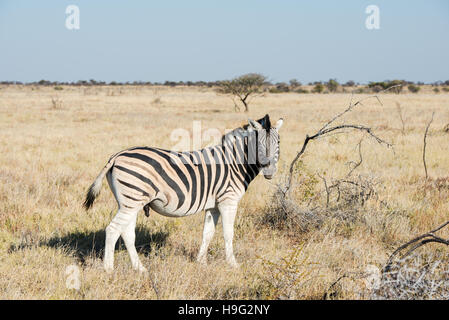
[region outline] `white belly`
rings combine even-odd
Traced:
[[[182,208],[176,209],[175,205],[168,204],[164,201],[159,200],[157,199],[152,201],[150,204],[151,209],[160,214],[169,217],[182,217],[197,213],[209,209],[216,207],[215,198],[209,198],[204,207],[205,208],[193,209],[186,211],[189,209]]]

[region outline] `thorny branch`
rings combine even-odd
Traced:
[[[388,272],[390,269],[394,258],[403,250],[407,248],[412,245],[411,249],[410,249],[401,257],[404,258],[411,254],[415,250],[420,247],[428,243],[434,242],[449,245],[449,239],[444,239],[433,234],[440,230],[449,225],[449,221],[447,221],[435,229],[427,233],[421,235],[413,239],[396,249],[391,255],[387,262],[387,263],[383,269],[383,273]]]
[[[354,124],[344,124],[333,126],[331,126],[335,121],[351,111],[358,105],[363,105],[362,101],[372,98],[376,98],[381,105],[383,105],[377,94],[360,99],[354,103],[352,103],[353,96],[351,96],[351,100],[349,106],[343,111],[335,116],[330,120],[319,130],[315,134],[311,135],[307,134],[301,149],[297,154],[293,161],[291,162],[289,170],[289,174],[285,191],[284,195],[288,192],[291,186],[292,177],[295,164],[305,151],[307,146],[310,141],[337,131],[348,129],[353,129],[363,131],[367,133],[373,138],[380,144],[384,144],[388,147],[392,147],[392,144],[388,143],[377,136],[373,133],[371,128],[362,125]],[[385,92],[401,85],[396,85],[381,91],[381,92]]]

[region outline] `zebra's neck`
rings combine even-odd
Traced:
[[[248,135],[248,133],[245,129],[238,128],[227,134],[222,137],[222,144],[215,147],[220,147],[224,154],[225,162],[229,165],[231,174],[238,180],[240,181],[246,190],[251,181],[259,174],[260,168],[258,165],[256,157],[256,135]]]

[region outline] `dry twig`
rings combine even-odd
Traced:
[[[310,141],[337,131],[341,131],[347,129],[353,129],[363,131],[367,133],[373,138],[380,144],[384,144],[388,147],[392,147],[392,144],[388,143],[377,136],[373,133],[371,128],[362,125],[354,124],[344,124],[333,126],[331,126],[336,120],[340,118],[344,115],[349,112],[354,108],[359,105],[363,105],[362,102],[370,98],[376,98],[382,106],[382,103],[377,95],[372,95],[359,100],[352,104],[352,96],[348,108],[343,111],[335,116],[330,120],[319,130],[315,134],[311,135],[306,135],[303,145],[301,149],[293,160],[290,165],[289,174],[284,194],[287,193],[291,186],[292,177],[295,164],[305,151],[307,146]],[[381,91],[381,92],[385,92],[401,85],[396,85]]]
[[[421,235],[411,240],[398,248],[393,252],[388,260],[386,265],[383,269],[384,273],[389,271],[394,258],[404,249],[410,247],[408,246],[413,245],[402,257],[402,259],[410,255],[413,251],[422,246],[428,243],[436,242],[437,243],[441,243],[449,246],[449,239],[444,239],[435,235],[434,233],[440,230],[449,225],[449,221],[447,221],[435,229],[427,233]]]
[[[401,130],[403,136],[405,133],[405,120],[403,116],[402,110],[399,102],[396,102],[396,104],[397,110],[402,124],[402,128]]]
[[[427,125],[424,136],[423,153],[423,161],[425,172],[426,181],[428,178],[428,174],[426,160],[426,151],[427,141],[426,143],[429,128],[431,124],[433,121],[435,112],[433,112],[432,115],[431,119]]]

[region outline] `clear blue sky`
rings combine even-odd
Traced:
[[[0,0],[0,80],[21,81],[27,82],[41,80],[73,81],[93,79],[107,81],[175,81],[222,80],[249,72],[261,72],[274,82],[285,81],[295,78],[303,82],[336,78],[341,82],[351,80],[362,82],[396,79],[430,82],[449,79],[449,0],[418,1],[414,0],[365,1],[361,0],[317,0],[313,1],[285,0],[160,0],[156,1],[72,0],[37,1],[33,0]],[[65,26],[65,7],[72,3],[80,8],[80,30],[68,30]],[[365,29],[365,8],[372,3],[380,8],[380,30]]]

